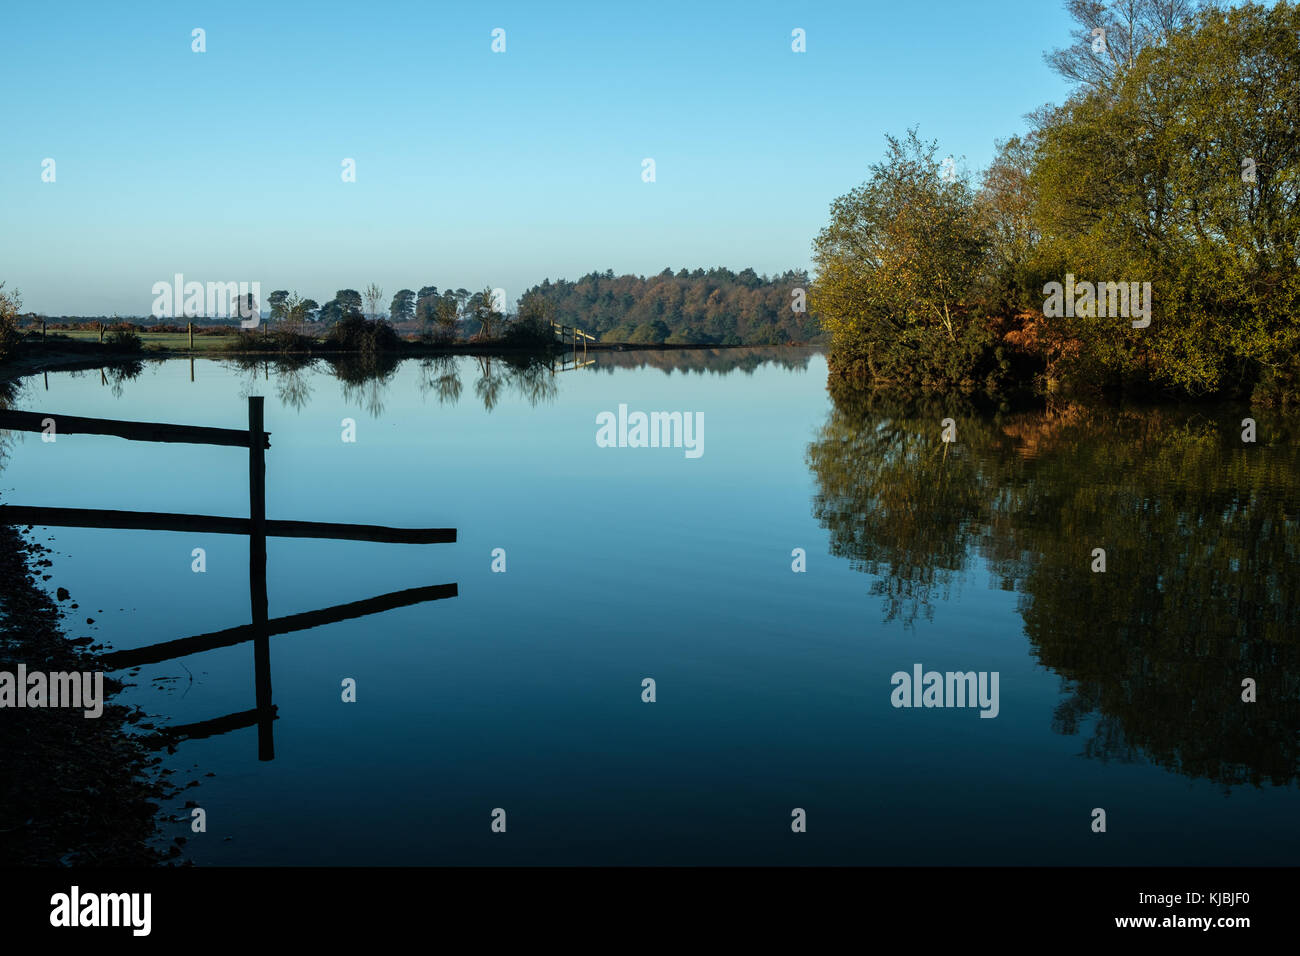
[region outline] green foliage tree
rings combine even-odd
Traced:
[[[362,317],[362,302],[360,293],[350,289],[337,290],[335,297],[320,307],[317,320],[324,324],[331,325],[340,321],[346,317]]]
[[[390,320],[395,323],[410,321],[415,317],[416,295],[414,291],[409,289],[402,289],[395,294],[390,305]]]
[[[343,289],[336,292],[335,300],[345,314],[355,315],[359,316],[363,314],[361,293],[351,289]]]
[[[415,318],[423,323],[436,319],[437,305],[439,297],[439,289],[435,286],[424,286],[415,294]]]
[[[460,307],[456,294],[449,290],[437,299],[435,305],[435,315],[439,337],[446,341],[454,341],[459,315]]]
[[[507,340],[520,345],[544,346],[555,341],[553,326],[555,308],[552,302],[536,291],[529,291],[520,298],[517,317],[507,327],[505,334]]]
[[[302,298],[295,290],[282,298],[280,306],[281,318],[284,324],[294,336],[300,336],[304,325],[309,319],[311,308],[316,306],[312,300]],[[304,343],[295,341],[296,346]]]
[[[1071,99],[1044,130],[1033,176],[1042,241],[1037,256],[1040,273],[1051,269],[1097,280],[1153,282],[1153,325],[1140,331],[1106,316],[1074,317],[1066,331],[1083,344],[1077,376],[1127,385],[1146,381],[1190,395],[1222,391],[1252,382],[1274,383],[1295,375],[1300,329],[1294,318],[1300,305],[1300,83],[1300,7],[1281,2],[1273,8],[1250,4],[1227,11],[1206,10],[1162,44],[1143,51],[1108,90],[1084,93]]]
[[[887,136],[887,158],[872,166],[869,180],[833,203],[831,221],[814,242],[818,276],[811,293],[811,305],[832,337],[832,365],[838,373],[880,386],[971,389],[982,385],[981,379],[988,374],[996,339],[985,317],[973,307],[990,242],[972,190],[962,177],[945,176],[934,142],[922,142],[914,129],[903,140]]]
[[[481,325],[475,337],[481,340],[491,340],[496,337],[498,322],[504,318],[504,313],[498,310],[493,291],[491,287],[487,287],[472,296],[469,303],[472,315]]]
[[[285,313],[285,303],[289,296],[288,290],[274,290],[268,297],[268,302],[271,319],[283,321],[286,318]]]
[[[1079,24],[1075,46],[1049,55],[1049,61],[1079,86],[1065,104],[1032,113],[1030,133],[1003,141],[976,194],[938,174],[933,144],[895,140],[866,183],[834,203],[831,222],[815,243],[819,269],[811,301],[832,339],[832,369],[866,383],[950,390],[956,388],[1124,391],[1180,395],[1233,394],[1279,403],[1300,398],[1300,138],[1300,6],[1284,0],[1269,8],[1253,2],[1229,9],[1174,0],[1072,0],[1066,5]],[[1067,275],[1082,283],[1109,284],[1112,296],[1105,306],[1046,313],[1047,282],[1068,283]],[[1150,286],[1150,322],[1121,306],[1117,291]],[[1092,29],[1106,30],[1106,45],[1083,47]]]

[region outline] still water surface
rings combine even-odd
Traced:
[[[171,825],[197,864],[655,863],[1054,864],[1294,864],[1298,858],[1300,460],[1292,424],[1261,409],[1081,411],[983,417],[948,405],[905,408],[828,394],[822,355],[791,350],[603,356],[581,370],[518,372],[498,360],[408,361],[371,379],[329,369],[240,368],[205,360],[147,364],[134,378],[63,372],[27,380],[14,408],[123,419],[244,427],[247,395],[266,395],[268,517],[459,530],[457,544],[407,545],[270,538],[268,545],[272,619],[429,584],[458,583],[459,596],[271,638],[275,759],[259,762],[256,727],[182,742],[166,760],[180,782],[199,781],[165,808],[195,799],[207,812],[207,834]],[[34,532],[56,549],[51,581],[80,603],[67,628],[126,649],[249,623],[247,541],[234,536],[60,528]],[[247,457],[240,449],[11,434],[0,480],[5,503],[247,516]],[[124,696],[166,725],[190,724],[254,708],[253,646],[243,644],[142,667]],[[597,447],[596,415],[619,408],[704,413],[704,450]],[[987,720],[974,708],[894,708],[892,674],[924,670],[998,672],[998,716]],[[1244,415],[1258,419],[1258,442],[1240,441]],[[939,442],[940,418],[951,416],[958,441]],[[507,833],[490,832],[492,809],[506,809]],[[807,833],[791,833],[792,809],[807,811]],[[1258,682],[1258,703],[1241,701],[1243,678]],[[1107,833],[1092,832],[1092,809],[1106,809]],[[342,679],[356,679],[357,702],[341,701]],[[191,571],[193,548],[206,549],[206,573]],[[506,574],[490,571],[495,548],[506,550]],[[1094,548],[1106,549],[1106,573],[1093,573]],[[806,573],[792,572],[794,548],[806,551]],[[656,702],[642,702],[645,677],[656,681]],[[356,420],[356,442],[342,441],[345,418]]]

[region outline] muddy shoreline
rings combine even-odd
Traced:
[[[79,707],[0,708],[0,752],[5,766],[0,778],[0,866],[153,866],[179,855],[178,846],[166,853],[157,849],[161,834],[160,804],[178,792],[166,779],[160,757],[146,746],[144,712],[114,702],[123,685],[105,674],[103,715],[88,719]],[[96,616],[95,609],[79,608],[74,597],[60,589],[61,609],[40,584],[48,575],[50,549],[32,539],[31,531],[0,524],[0,671],[16,673],[18,664],[25,664],[28,672],[103,672],[99,644],[82,633],[90,629],[85,619]]]

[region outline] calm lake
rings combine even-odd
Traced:
[[[259,760],[255,725],[180,742],[164,760],[187,789],[163,808],[185,818],[167,827],[197,864],[1294,864],[1300,857],[1300,564],[1300,435],[1284,416],[1240,407],[976,415],[956,403],[906,407],[828,393],[825,358],[812,349],[602,354],[587,368],[516,370],[500,359],[413,360],[377,370],[265,367],[176,360],[146,364],[134,373],[62,372],[26,380],[12,407],[60,414],[246,428],[248,395],[266,395],[268,517],[458,530],[454,545],[269,538],[269,616],[274,619],[428,585],[457,583],[459,595],[271,637],[275,759]],[[47,586],[72,592],[67,632],[130,649],[250,623],[248,544],[243,536],[38,527],[55,552]],[[0,502],[14,504],[248,516],[248,459],[243,449],[17,433],[5,437]],[[123,696],[163,726],[187,725],[254,708],[254,646],[242,643],[141,667]],[[640,411],[702,413],[701,449],[597,446],[597,416]],[[893,674],[926,671],[997,674],[996,713],[976,706],[896,707]],[[190,833],[186,799],[206,809],[207,833]],[[1245,416],[1257,420],[1257,441],[1241,441]],[[491,832],[493,809],[506,810],[506,833]],[[806,833],[791,832],[793,809],[806,811]],[[956,441],[941,442],[942,418],[952,418]],[[1105,809],[1106,832],[1093,832],[1093,809]],[[192,570],[194,548],[205,549],[206,571]],[[346,678],[356,680],[356,702],[341,699]],[[504,549],[505,573],[492,572],[494,549]]]

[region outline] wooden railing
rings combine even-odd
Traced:
[[[574,354],[574,368],[594,364],[586,360],[587,342],[596,342],[596,337],[577,327],[571,327],[552,321],[551,326],[562,342],[567,342],[572,335],[572,346]],[[582,351],[582,362],[578,360],[579,341],[581,341]],[[562,364],[561,370],[567,370]]]

